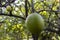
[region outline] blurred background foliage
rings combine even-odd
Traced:
[[[59,0],[33,0],[33,2],[34,4],[33,5],[34,5],[34,11],[40,14],[44,19],[45,20],[45,24],[46,24],[45,26],[47,26],[48,30],[44,30],[41,33],[39,38],[39,40],[60,40],[60,33],[59,33],[60,32],[59,29],[60,27],[59,26],[60,26],[60,3],[59,3]],[[0,40],[23,40],[26,39],[27,40],[31,39],[32,38],[31,33],[26,28],[24,23],[25,23],[25,20],[17,17],[5,16],[4,15],[0,15],[0,22],[2,22],[0,23]],[[12,3],[10,3],[10,5],[7,5],[8,3],[6,4],[7,5],[6,7],[0,7],[0,14],[3,13],[3,14],[8,14],[9,15],[10,14],[10,11],[12,15],[15,15],[15,16],[21,16],[21,17],[26,18],[26,12],[25,11],[27,10],[25,9],[25,0],[15,0],[15,2]],[[32,13],[32,2],[31,2],[32,0],[28,0],[28,3],[27,3],[28,5],[27,6],[28,6],[28,15]],[[6,2],[6,0],[4,1],[4,0],[1,0],[2,5],[5,5]],[[50,31],[49,28],[51,29]],[[12,1],[12,0],[9,1]],[[52,31],[51,31],[52,30]],[[56,31],[56,32],[55,32]]]

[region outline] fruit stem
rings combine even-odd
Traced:
[[[32,34],[32,36],[33,40],[38,40],[39,35],[37,34],[38,35]]]
[[[28,8],[27,3],[28,5],[28,0],[25,0],[25,8],[26,18],[28,15]]]

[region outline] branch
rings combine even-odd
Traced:
[[[31,1],[32,5],[31,4],[32,8],[32,13],[34,13],[34,2],[33,4],[34,0]]]
[[[20,16],[12,15],[1,13],[0,14],[0,15],[9,16],[20,18],[24,20],[25,20],[25,18]]]
[[[28,0],[25,0],[25,8],[26,12],[25,10],[26,16],[27,18],[28,15],[28,7],[27,6]]]
[[[40,10],[38,11],[34,10],[39,13],[40,12],[44,11],[53,12],[57,13],[60,12],[60,11],[56,10],[58,11],[50,10]]]

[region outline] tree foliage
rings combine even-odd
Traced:
[[[39,39],[44,40],[60,40],[60,5],[59,0],[32,0],[34,1],[30,0],[6,0],[8,1],[4,0],[0,0],[0,40],[24,40],[22,39],[27,38],[27,40],[30,38],[32,38],[31,35],[31,33],[26,29],[25,24],[25,20],[27,16],[28,16],[33,12],[39,13],[44,19],[45,23],[45,26],[48,27],[44,29],[41,33]],[[8,8],[10,9],[8,12],[7,7],[8,5],[9,7]]]

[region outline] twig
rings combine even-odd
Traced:
[[[34,2],[33,4],[34,0],[31,1],[32,5],[32,13],[34,13]]]
[[[25,18],[20,16],[12,15],[1,13],[0,14],[0,15],[9,16],[20,18],[24,20],[25,20]]]
[[[26,18],[28,15],[28,7],[27,6],[28,0],[25,0],[25,8]]]

